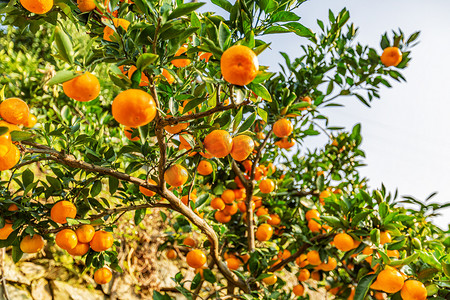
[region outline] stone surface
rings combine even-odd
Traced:
[[[134,288],[135,284],[133,279],[128,273],[124,273],[119,276],[115,277],[112,282],[112,286],[110,288],[110,299],[115,300],[136,300],[141,299],[135,292]]]
[[[14,285],[7,284],[6,286],[8,293],[10,299],[17,300],[33,300],[33,299],[28,290],[17,287]],[[3,288],[1,284],[0,286],[0,300],[5,300],[4,295]]]
[[[105,296],[100,292],[95,290],[91,290],[79,287],[75,287],[71,285],[64,282],[55,280],[51,282],[51,287],[53,291],[53,299],[56,300],[104,300]]]
[[[46,279],[42,278],[35,280],[32,282],[31,289],[31,294],[34,300],[45,300],[52,299],[52,296],[49,283]]]
[[[21,283],[21,284],[30,285],[31,283],[30,279],[25,276],[13,262],[9,256],[5,256],[4,269],[4,275],[6,280],[10,282]]]
[[[45,267],[44,267],[40,265],[29,262],[22,262],[24,263],[20,263],[19,268],[22,273],[30,280],[32,281],[41,278],[46,277],[47,272]]]

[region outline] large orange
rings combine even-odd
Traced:
[[[210,162],[206,160],[201,160],[203,161],[200,161],[198,166],[197,169],[198,173],[201,175],[205,176],[209,175],[213,172],[213,168]]]
[[[27,104],[22,100],[18,98],[9,98],[5,100],[0,104],[0,114],[3,119],[8,122],[16,125],[28,123],[29,112],[29,108]]]
[[[280,224],[281,222],[281,220],[278,214],[270,214],[270,218],[267,221],[267,223],[273,226],[276,226]]]
[[[155,195],[156,193],[148,189],[143,187],[144,186],[140,186],[139,188],[140,192],[146,196],[151,197]],[[157,183],[153,180],[152,179],[148,179],[147,182],[152,185],[157,185]]]
[[[116,121],[123,125],[136,128],[147,124],[153,120],[156,115],[156,104],[152,96],[142,90],[134,89],[130,89],[125,91],[124,91],[117,95],[112,104],[112,114]]]
[[[275,183],[270,179],[265,179],[260,182],[259,186],[261,193],[263,193],[267,194],[273,192],[275,188]]]
[[[187,181],[188,177],[188,173],[186,169],[182,166],[178,164],[174,165],[173,165],[166,170],[164,174],[164,178],[167,183],[171,186],[176,187],[182,186]]]
[[[308,220],[308,221],[312,219],[320,219],[320,214],[316,209],[312,209],[308,211],[307,211],[305,215],[306,220]]]
[[[206,263],[207,259],[206,255],[200,250],[199,249],[195,249],[193,250],[192,250],[187,254],[186,259],[188,265],[193,268],[199,268],[203,266]]]
[[[0,157],[4,156],[8,153],[11,148],[12,144],[11,139],[9,132],[6,133],[0,136]]]
[[[215,157],[222,158],[226,156],[231,152],[233,145],[233,141],[230,135],[227,131],[221,130],[214,130],[205,137],[204,142],[205,149],[211,154]]]
[[[23,238],[20,244],[20,248],[22,252],[27,253],[36,253],[43,249],[43,248],[45,244],[43,237],[37,234],[34,234],[32,238],[28,235]]]
[[[233,215],[237,213],[238,209],[237,203],[236,202],[232,202],[234,203],[229,204],[228,203],[222,211],[224,214],[232,216]]]
[[[75,247],[71,249],[67,249],[67,251],[70,255],[75,256],[82,256],[86,254],[89,251],[90,247],[88,243],[81,243],[79,241]]]
[[[293,126],[291,122],[287,119],[283,118],[275,122],[275,123],[273,126],[273,132],[277,137],[282,138],[287,137],[291,134],[293,130]]]
[[[240,135],[238,136],[233,138],[232,141],[232,148],[230,154],[236,161],[242,161],[246,159],[253,151],[255,146],[254,142],[251,137],[250,137],[246,135]]]
[[[273,229],[271,225],[267,224],[261,224],[257,229],[255,236],[256,236],[257,240],[262,241],[269,241],[273,234]]]
[[[73,230],[69,229],[63,229],[57,233],[55,239],[55,243],[61,248],[65,250],[69,250],[74,248],[77,244],[78,242],[76,233]]]
[[[53,6],[53,0],[20,0],[20,2],[25,9],[33,13],[40,14],[44,14],[51,10]]]
[[[259,66],[258,59],[256,55],[253,50],[245,46],[241,45],[234,45],[226,50],[222,55],[220,64],[221,66],[221,71],[224,78],[229,83],[241,86],[247,85],[253,81],[257,75],[259,70]]]
[[[227,267],[231,270],[236,270],[240,267],[241,263],[241,262],[238,258],[234,257],[230,257],[225,260]]]
[[[88,243],[93,239],[95,232],[95,228],[91,225],[85,224],[87,225],[83,225],[77,228],[75,232],[77,236],[77,239],[79,243]]]
[[[18,148],[14,145],[11,145],[11,147],[7,153],[4,156],[0,157],[0,171],[3,171],[8,170],[12,168],[19,162],[20,158],[20,152]]]
[[[216,211],[214,216],[217,221],[221,223],[228,223],[231,219],[231,215],[228,215],[223,212],[224,211],[217,210],[219,211]]]
[[[127,20],[119,18],[115,18],[114,17],[113,22],[115,28],[122,27],[126,32],[128,28],[130,24],[131,23]],[[111,37],[113,36],[115,31],[111,28],[105,25],[103,38],[106,40],[111,42],[112,41]]]
[[[230,204],[234,202],[235,200],[235,194],[233,190],[228,189],[224,191],[221,196],[222,200],[227,204]]]
[[[112,273],[110,269],[105,267],[103,267],[95,271],[94,275],[94,279],[96,283],[102,285],[102,284],[106,284],[110,282],[112,278]]]
[[[3,228],[0,228],[0,240],[6,240],[8,237],[13,231],[12,227],[12,223],[5,223]]]
[[[97,252],[101,252],[106,250],[110,248],[113,244],[114,243],[114,239],[111,233],[101,230],[95,232],[94,236],[90,242],[90,246],[93,250]]]
[[[404,283],[404,279],[400,272],[395,269],[391,267],[387,266],[385,270],[381,271],[378,275],[376,280],[371,286],[372,289],[379,290],[389,293],[395,293],[399,291],[403,288]]]
[[[389,47],[385,48],[380,58],[382,63],[387,67],[393,66],[397,66],[402,60],[402,53],[398,47]]]
[[[95,99],[99,96],[100,92],[100,83],[96,76],[86,71],[85,73],[70,80],[63,83],[63,88],[64,92],[68,97],[81,102],[87,102]]]
[[[319,266],[320,269],[324,271],[330,271],[334,270],[337,266],[337,260],[333,257],[329,257],[327,263],[321,263]]]
[[[301,269],[299,272],[299,273],[298,277],[297,277],[300,282],[302,282],[308,280],[310,277],[310,273],[308,269]]]
[[[171,61],[171,62],[174,66],[180,68],[188,66],[191,62],[191,60],[187,59],[175,59]],[[186,45],[182,45],[175,54],[176,57],[181,56],[188,50]]]
[[[77,211],[75,205],[68,201],[60,201],[53,205],[53,206],[50,213],[51,217],[52,220],[57,223],[63,224],[67,223],[67,218],[75,218]]]
[[[86,12],[94,10],[96,7],[95,1],[93,0],[77,0],[77,5],[81,12]]]
[[[423,283],[419,281],[415,280],[409,280],[404,283],[404,285],[401,290],[401,296],[403,300],[423,300],[427,299],[427,291]]]
[[[223,210],[225,208],[225,204],[223,200],[220,198],[217,197],[213,199],[210,204],[213,209]]]
[[[306,255],[306,258],[308,262],[312,265],[316,265],[316,266],[321,264],[322,262],[319,255],[318,251],[314,250],[310,250]]]
[[[334,244],[336,248],[340,250],[345,252],[350,250],[354,248],[354,242],[353,238],[349,235],[345,233],[338,233],[334,238]]]
[[[141,73],[141,80],[139,86],[148,86],[149,84],[149,80],[147,76],[142,72]],[[128,76],[131,81],[132,76],[137,69],[136,66],[132,65],[128,71]]]

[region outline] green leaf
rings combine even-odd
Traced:
[[[135,211],[134,219],[135,225],[139,225],[145,217],[146,213],[146,209],[145,208],[143,209],[139,209]]]
[[[215,276],[213,272],[209,269],[204,269],[203,272],[203,276],[205,280],[213,284],[214,283],[217,281]]]
[[[195,108],[207,100],[207,98],[195,98],[197,99],[190,100],[186,105],[183,110],[183,115],[187,113]]]
[[[18,245],[16,246],[17,245],[13,246],[12,251],[12,258],[14,263],[16,263],[22,258],[23,254],[23,253]]]
[[[248,86],[256,95],[269,102],[273,101],[272,100],[272,98],[266,87],[259,83],[258,84],[252,83],[251,82]]]
[[[334,216],[321,216],[320,219],[325,221],[327,223],[332,227],[335,229],[342,228],[343,226],[343,225],[340,219]]]
[[[51,86],[57,84],[63,83],[81,75],[83,75],[81,73],[77,73],[73,71],[64,70],[56,73],[47,83],[47,85]]]
[[[64,60],[70,64],[73,64],[73,48],[71,40],[67,34],[61,29],[57,26],[55,28],[55,41],[60,55]]]
[[[201,275],[200,273],[197,273],[193,279],[191,283],[190,289],[193,290],[194,290],[198,287],[202,280]]]
[[[268,115],[267,111],[263,109],[258,107],[257,110],[258,115],[267,123],[268,121]]]
[[[50,176],[46,176],[46,178],[50,185],[56,190],[61,190],[62,188],[61,182],[56,178]]]
[[[375,228],[371,230],[370,235],[372,243],[376,244],[374,245],[379,245],[380,243],[380,230],[377,228]]]
[[[26,187],[32,183],[33,183],[34,179],[34,174],[30,169],[26,169],[22,174],[22,181],[24,186]]]
[[[145,53],[138,57],[136,64],[136,68],[141,70],[145,70],[146,67],[150,65],[157,60],[159,56],[157,54],[149,53]]]
[[[353,226],[357,226],[359,222],[366,218],[366,217],[372,213],[372,211],[365,211],[360,213],[359,213],[352,219],[351,224]]]
[[[211,0],[212,3],[220,7],[228,12],[230,12],[232,10],[233,6],[231,3],[226,0]]]
[[[364,300],[368,293],[371,285],[374,280],[377,276],[376,274],[369,274],[371,275],[366,275],[359,280],[358,285],[356,288],[355,293],[354,300]]]
[[[228,48],[231,40],[231,32],[229,28],[225,23],[221,22],[219,26],[219,46],[220,46],[222,50],[224,50]]]
[[[9,128],[7,127],[2,127],[4,126],[0,127],[0,136],[3,135],[9,131]]]
[[[266,31],[265,29],[264,34],[273,34],[284,33],[288,33],[292,31],[281,26],[270,26]]]
[[[119,180],[116,178],[111,176],[108,178],[109,186],[109,191],[112,196],[117,190],[119,185]]]
[[[299,23],[293,22],[283,25],[288,28],[297,35],[303,37],[314,37],[314,34],[310,29]]]
[[[257,113],[253,112],[240,127],[238,131],[238,133],[243,132],[247,130],[252,126],[256,119],[256,114]]]
[[[100,193],[102,189],[102,184],[100,180],[96,180],[93,184],[91,189],[90,192],[91,196],[94,197],[95,197],[100,194]]]
[[[12,141],[23,141],[31,139],[33,136],[34,138],[34,134],[30,132],[20,131],[12,131],[11,133],[11,137]]]
[[[271,23],[278,22],[283,22],[296,21],[300,20],[300,17],[294,13],[289,11],[279,11],[277,12],[271,16],[270,21]]]
[[[191,2],[189,3],[185,3],[180,5],[174,10],[172,12],[168,17],[168,21],[169,20],[181,17],[185,15],[187,15],[196,10],[205,4],[206,3],[199,3]]]

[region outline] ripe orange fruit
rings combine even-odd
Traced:
[[[51,10],[53,6],[53,0],[20,0],[21,5],[27,10],[33,13],[38,14],[44,14]]]
[[[96,7],[95,1],[93,0],[77,0],[77,5],[81,12],[86,12],[94,10]]]
[[[255,236],[260,241],[269,241],[273,234],[273,229],[271,225],[267,224],[261,224],[257,229]]]
[[[379,290],[389,293],[395,293],[401,290],[404,285],[404,279],[400,272],[395,269],[391,267],[387,266],[385,270],[381,271],[378,275],[376,280],[371,286],[372,289]]]
[[[99,96],[100,92],[100,83],[97,77],[86,71],[83,75],[81,75],[63,83],[63,88],[64,92],[68,97],[81,102],[87,102],[95,99]]]
[[[74,219],[76,215],[77,211],[75,205],[68,201],[60,201],[56,203],[55,203],[52,208],[50,214],[51,214],[51,218],[54,222],[62,224],[66,224],[67,222],[66,218],[70,218]]]
[[[28,119],[26,123],[24,123],[24,126],[29,128],[33,128],[37,123],[37,117],[34,115],[30,113]]]
[[[179,124],[172,125],[168,125],[163,128],[167,131],[167,132],[171,134],[175,134],[179,133],[188,128],[189,124],[187,123],[177,123]],[[168,115],[167,117],[172,117]]]
[[[0,240],[6,240],[8,237],[13,231],[12,227],[12,223],[5,223],[3,228],[0,229]]]
[[[137,128],[133,128],[126,126],[124,129],[124,135],[131,141],[136,141],[140,140],[140,138],[139,133],[137,136],[133,137],[132,137],[134,132],[137,132],[138,130]]]
[[[242,163],[243,167],[244,165],[245,170],[247,173],[251,171],[252,167],[253,164],[251,160],[244,160]]]
[[[8,170],[12,168],[19,162],[20,158],[20,152],[18,148],[14,145],[13,146],[12,144],[10,149],[5,155],[0,157],[0,171],[3,171]]]
[[[321,224],[320,224],[314,220],[312,218],[309,222],[308,220],[308,228],[312,231],[310,232],[316,233],[320,232],[322,228]]]
[[[148,197],[151,197],[155,195],[156,193],[148,189],[143,187],[144,186],[139,186],[139,191],[143,194]],[[157,185],[157,184],[154,180],[150,179],[148,179],[147,182],[152,185]]]
[[[402,53],[398,47],[389,47],[385,48],[380,58],[382,63],[387,67],[393,66],[397,66],[402,60]]]
[[[321,263],[318,268],[324,271],[330,271],[334,270],[337,266],[337,260],[333,257],[329,257],[327,263]]]
[[[232,216],[237,213],[238,209],[236,202],[233,202],[233,203],[225,205],[225,207],[222,211],[223,213],[227,215]]]
[[[110,269],[105,267],[103,267],[95,271],[94,275],[94,279],[96,283],[102,285],[102,284],[106,284],[110,282],[112,278],[112,273]]]
[[[387,299],[387,294],[385,293],[379,292],[375,292],[374,296],[376,300],[383,300]]]
[[[211,154],[215,157],[222,158],[230,154],[233,145],[233,141],[229,133],[223,130],[214,130],[205,137],[204,142],[205,149]]]
[[[275,122],[275,123],[273,126],[273,132],[277,137],[281,138],[288,137],[293,131],[293,127],[292,122],[287,119],[283,118],[279,120]]]
[[[220,63],[221,69],[222,74],[224,79],[228,82],[235,85],[243,86],[248,84],[252,82],[255,78],[259,70],[259,66],[258,59],[256,55],[253,50],[248,47],[241,45],[234,45],[226,50],[222,55]]]
[[[175,260],[177,257],[177,252],[173,249],[168,249],[166,252],[166,257],[171,260]]]
[[[316,219],[319,220],[320,218],[320,214],[316,209],[312,209],[308,211],[307,211],[305,215],[306,220]]]
[[[212,55],[212,53],[206,52],[200,52],[199,55],[199,59],[201,60],[205,60],[205,62],[209,62],[209,60]]]
[[[245,188],[239,188],[241,189],[237,189],[233,190],[235,195],[235,199],[238,200],[244,200],[246,197],[246,192]]]
[[[11,136],[10,136],[9,132],[6,133],[0,136],[0,157],[5,156],[10,150],[12,146]]]
[[[225,208],[225,204],[223,200],[220,198],[217,197],[215,198],[211,201],[211,204],[210,204],[213,209],[223,210]]]
[[[7,122],[17,125],[24,124],[28,122],[29,112],[29,108],[27,104],[22,100],[18,98],[9,98],[5,100],[0,104],[0,114],[3,119]]]
[[[162,76],[164,76],[168,83],[171,84],[175,81],[175,79],[170,72],[165,69],[163,69],[162,72]]]
[[[180,68],[188,66],[191,62],[191,60],[187,59],[175,59],[170,62],[174,65],[174,66]],[[188,49],[187,50],[187,45],[182,45],[175,54],[175,56],[182,56]]]
[[[334,238],[334,244],[336,248],[344,252],[354,249],[354,242],[353,238],[349,235],[345,233],[338,233]]]
[[[303,296],[305,290],[302,284],[299,284],[293,287],[293,292],[295,296]]]
[[[188,177],[188,173],[186,169],[182,166],[178,164],[174,165],[173,165],[166,170],[164,174],[164,178],[167,183],[171,186],[176,187],[182,186],[187,181]]]
[[[16,204],[12,204],[8,207],[8,211],[17,211],[18,210],[18,206]]]
[[[76,233],[73,230],[69,229],[63,229],[57,233],[55,239],[55,243],[61,248],[65,250],[73,249],[77,244],[78,242]]]
[[[156,115],[156,104],[152,96],[142,90],[134,89],[129,89],[118,94],[112,104],[112,114],[116,121],[125,126],[137,128],[137,127],[145,125],[152,121]]]
[[[319,271],[313,271],[311,274],[311,279],[312,279],[316,281],[320,281],[321,279],[321,275]]]
[[[298,279],[300,282],[308,280],[310,277],[310,273],[308,269],[301,269],[299,272]]]
[[[88,243],[82,243],[78,242],[76,246],[72,249],[66,249],[69,254],[73,256],[82,256],[86,254],[89,251],[90,247]]]
[[[331,197],[331,195],[330,191],[327,190],[323,190],[325,191],[322,191],[319,195],[320,202],[322,203],[326,198]]]
[[[93,239],[95,232],[95,228],[91,225],[86,224],[79,227],[75,230],[76,235],[79,243],[88,243]]]
[[[232,204],[235,200],[235,194],[233,190],[227,189],[222,193],[221,197],[224,202],[224,203],[228,204]]]
[[[391,257],[399,258],[400,254],[398,250],[388,250],[386,251],[388,256]]]
[[[296,260],[296,264],[301,268],[302,268],[308,265],[310,263],[307,260],[307,255],[305,254],[301,254]]]
[[[210,162],[205,160],[201,160],[203,161],[200,161],[198,166],[197,169],[198,173],[201,175],[206,176],[212,173],[213,172],[213,168]]]
[[[225,260],[227,267],[231,270],[236,270],[240,267],[241,263],[241,262],[238,258],[234,257],[230,257]]]
[[[113,244],[114,243],[114,239],[111,233],[102,230],[96,231],[91,241],[90,242],[91,249],[97,252],[101,252],[106,250],[110,248]]]
[[[187,237],[183,240],[183,244],[190,247],[195,248],[197,245],[197,241],[191,237]]]
[[[312,99],[308,96],[306,96],[301,99],[303,100],[301,101],[306,102],[310,105],[312,104]],[[309,107],[303,107],[299,109],[302,111],[305,110]]]
[[[215,212],[215,216],[214,214],[216,220],[221,223],[228,223],[231,219],[231,215],[228,215],[226,214],[222,211],[219,210]]]
[[[392,241],[392,239],[390,233],[386,231],[380,233],[380,244],[382,244],[382,245],[387,243],[391,243]]]
[[[266,277],[261,280],[267,285],[272,285],[276,283],[278,278],[277,277],[275,274],[271,273],[268,273],[271,275],[268,277]]]
[[[119,18],[114,18],[113,20],[113,24],[115,28],[117,28],[122,27],[126,32],[128,28],[130,24],[131,23],[127,20]],[[112,42],[112,39],[111,39],[114,34],[115,30],[109,27],[110,26],[105,26],[104,31],[103,39],[108,41]]]
[[[427,299],[427,291],[423,283],[419,281],[415,280],[409,280],[404,283],[404,284],[401,290],[401,296],[403,300],[423,300]]]
[[[242,161],[246,159],[253,152],[255,144],[254,143],[251,137],[250,137],[246,135],[240,135],[238,136],[233,138],[232,141],[232,149],[230,153],[231,156],[237,161]]]
[[[310,250],[306,255],[306,258],[309,263],[316,266],[321,264],[322,262],[319,255],[318,251],[314,250]]]
[[[190,195],[189,200],[188,202],[188,195],[185,195],[181,197],[181,201],[187,206],[189,201],[193,201],[195,203],[197,199],[196,191],[194,190],[193,190]]]
[[[259,187],[261,192],[267,194],[273,192],[275,188],[275,183],[270,179],[265,179],[260,182]]]
[[[148,77],[143,73],[145,72],[141,72],[141,80],[139,84],[139,86],[147,86],[149,85],[149,81]],[[132,76],[137,69],[136,66],[132,65],[128,71],[128,77],[131,81]]]
[[[258,208],[256,212],[256,216],[268,215],[269,213],[268,209],[262,206]]]
[[[275,141],[275,145],[282,149],[288,149],[292,148],[295,144],[295,140],[294,139],[290,139],[286,137],[276,142]]]
[[[281,223],[281,219],[280,219],[279,215],[275,214],[270,214],[270,218],[267,221],[267,223],[273,226],[276,226],[280,224]]]
[[[193,249],[195,250],[191,250],[186,256],[186,261],[189,266],[196,269],[196,268],[200,268],[206,263],[207,259],[206,255],[200,250],[198,249]]]
[[[20,244],[20,248],[22,252],[27,253],[36,253],[43,249],[45,243],[43,237],[37,234],[34,234],[32,238],[28,235],[23,238]]]

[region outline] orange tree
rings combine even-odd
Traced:
[[[0,2],[1,23],[42,36],[39,58],[43,57],[58,72],[15,85],[4,79],[0,107],[0,167],[2,171],[0,230],[0,247],[12,247],[13,260],[18,262],[24,253],[36,253],[52,240],[72,255],[82,257],[87,268],[93,268],[95,282],[105,284],[111,280],[113,271],[120,272],[113,233],[118,219],[127,211],[134,211],[134,223],[139,225],[150,208],[160,208],[162,218],[168,222],[167,240],[161,247],[169,259],[185,256],[186,263],[198,273],[192,280],[186,280],[181,272],[174,276],[178,291],[190,299],[284,299],[307,296],[307,291],[323,287],[340,299],[446,299],[449,295],[448,234],[427,221],[440,209],[439,205],[411,198],[399,200],[384,189],[370,190],[357,170],[363,163],[360,124],[348,132],[341,128],[330,127],[320,108],[339,105],[336,100],[350,95],[368,106],[379,94],[380,86],[391,87],[389,80],[404,81],[399,70],[408,66],[410,51],[419,33],[406,38],[402,32],[381,36],[381,52],[355,41],[357,28],[348,22],[350,13],[345,9],[335,15],[330,11],[327,23],[318,20],[319,32],[314,33],[299,22],[300,18],[295,12],[303,1],[211,1],[226,11],[226,16],[197,12],[203,3],[176,1],[93,1],[13,0]],[[285,54],[281,73],[271,72],[257,56],[271,45],[263,40],[264,35],[289,33],[304,41],[300,57],[292,58]],[[324,134],[331,140],[323,149],[310,150],[305,146],[309,136]],[[298,282],[293,286],[285,280],[288,273],[297,275]],[[40,121],[38,126],[26,103],[31,103]],[[170,299],[169,295],[154,291],[154,299]],[[16,86],[34,86],[26,93]],[[400,203],[413,204],[407,209]],[[45,43],[50,37],[54,46]]]

